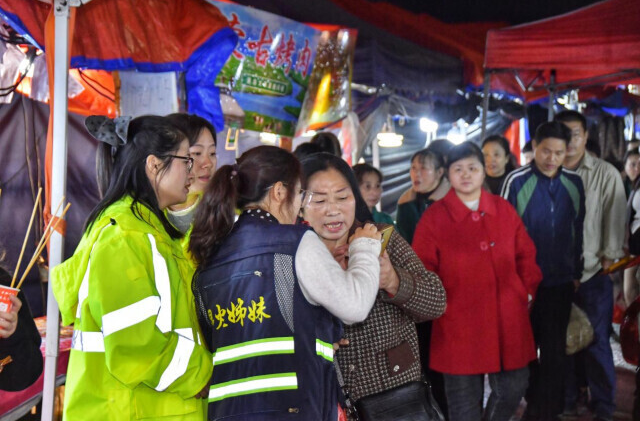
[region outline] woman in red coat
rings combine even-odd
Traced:
[[[535,261],[536,249],[515,209],[506,201],[482,189],[484,178],[484,162],[481,150],[468,141],[450,150],[447,158],[448,174],[452,188],[443,199],[434,203],[423,215],[415,231],[413,247],[427,269],[436,272],[441,278],[447,294],[447,307],[444,315],[434,321],[431,342],[430,367],[444,374],[450,421],[508,420],[513,415],[528,384],[528,363],[537,357],[528,312],[528,305],[534,294],[542,276]],[[487,372],[492,391],[484,413],[482,409],[484,377]]]

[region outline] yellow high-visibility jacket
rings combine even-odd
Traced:
[[[209,382],[212,371],[212,358],[201,339],[190,286],[193,272],[192,266],[184,256],[180,242],[167,234],[158,218],[142,205],[137,205],[137,218],[131,210],[132,198],[124,197],[106,209],[85,234],[72,257],[54,269],[52,278],[54,294],[59,304],[64,325],[74,323],[73,341],[66,383],[64,420],[204,420],[206,416],[206,401],[193,398]]]

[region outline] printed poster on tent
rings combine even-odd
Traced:
[[[234,4],[209,0],[225,15],[230,25],[239,37],[238,45],[215,80],[215,85],[224,90],[228,88],[244,112],[244,129],[270,132],[289,137],[293,136],[307,88],[314,61],[319,32],[312,27],[263,11]]]

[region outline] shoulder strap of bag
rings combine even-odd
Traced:
[[[347,414],[349,419],[359,421],[360,419],[354,404],[345,385],[344,379],[338,363],[336,358],[334,360],[334,365],[338,382],[341,389],[344,395],[346,408],[345,411]]]

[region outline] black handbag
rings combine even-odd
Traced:
[[[430,384],[425,381],[412,381],[398,387],[364,397],[355,402],[355,408],[357,412],[357,416],[360,421],[444,421],[445,419],[441,411],[432,394]]]

